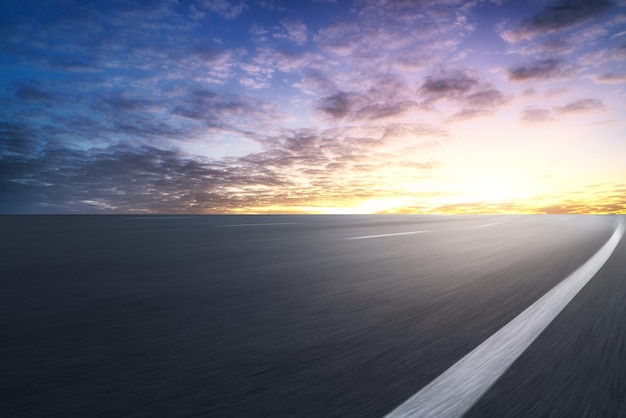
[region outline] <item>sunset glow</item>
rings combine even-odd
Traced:
[[[299,2],[272,0],[159,0],[122,2],[22,2],[2,5],[0,159],[1,213],[626,213],[626,2],[593,0],[526,1],[310,0]]]

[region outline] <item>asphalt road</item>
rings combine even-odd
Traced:
[[[520,315],[597,253],[613,235],[620,218],[615,216],[374,216],[0,216],[0,417],[87,416],[338,417],[382,417],[389,414]],[[600,417],[626,416],[626,241],[622,239],[603,266],[483,395],[466,410],[469,417],[495,416]]]

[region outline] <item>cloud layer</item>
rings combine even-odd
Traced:
[[[571,29],[598,18],[612,7],[612,3],[607,0],[566,0],[547,7],[536,14],[523,20],[520,25],[512,29],[504,31],[502,37],[509,42],[518,42],[522,40],[529,40],[544,35],[558,33]]]
[[[606,1],[515,2],[442,0],[432,1],[380,0],[337,1],[221,0],[96,2],[87,4],[72,0],[45,3],[25,0],[18,5],[0,5],[0,58],[3,68],[0,109],[0,213],[45,212],[180,212],[191,213],[295,211],[318,207],[359,207],[371,201],[402,201],[415,211],[442,211],[471,206],[461,186],[469,178],[482,178],[483,155],[498,152],[488,164],[500,159],[503,171],[514,165],[518,155],[493,142],[500,135],[505,143],[523,132],[553,138],[555,126],[568,134],[601,126],[607,161],[624,150],[617,140],[625,115],[625,5]],[[586,174],[599,177],[601,163]],[[579,165],[573,162],[563,170],[574,173]],[[480,179],[466,187],[481,189]],[[547,168],[533,167],[536,177]]]

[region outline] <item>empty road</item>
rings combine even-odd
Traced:
[[[341,216],[116,216],[0,216],[0,330],[0,417],[79,416],[346,417],[471,416],[626,417],[626,240],[622,238],[626,218],[618,216],[564,215],[438,216],[363,215]]]

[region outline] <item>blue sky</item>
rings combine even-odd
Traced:
[[[65,1],[10,1],[0,4],[0,213],[277,213],[589,212],[626,212],[626,117],[626,3],[622,1],[498,1],[416,0],[284,1],[184,0],[91,2]]]

